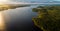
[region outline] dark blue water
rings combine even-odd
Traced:
[[[37,15],[37,13],[36,12],[32,12],[32,8],[38,7],[37,6],[36,4],[35,6],[25,7],[18,8],[14,9],[11,9],[4,11],[3,12],[5,18],[7,29],[9,31],[32,31],[36,28],[35,27],[32,21],[32,17]]]

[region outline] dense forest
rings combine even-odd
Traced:
[[[33,12],[37,12],[38,13],[37,17],[33,17],[32,19],[35,25],[44,31],[60,31],[60,5],[51,5],[49,6],[38,6],[37,8],[33,8],[32,10]]]

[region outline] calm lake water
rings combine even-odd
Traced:
[[[32,9],[35,8],[41,4],[38,5],[36,4],[34,5],[32,5],[28,7],[22,7],[14,9],[10,9],[5,11],[2,11],[2,15],[3,13],[2,17],[3,15],[5,20],[4,19],[5,23],[6,21],[7,31],[33,31],[31,30],[37,31],[38,30],[36,26],[35,27],[32,21],[32,17],[36,16],[37,14],[37,12],[32,12]],[[42,6],[47,5],[47,4],[42,4]],[[49,5],[50,4],[48,4],[48,5]],[[39,31],[40,31],[40,30],[39,29]]]
[[[14,9],[10,9],[2,12],[3,15],[4,13],[5,23],[6,21],[8,31],[32,31],[33,24],[32,19],[32,17],[37,15],[37,13],[36,12],[32,12],[32,8],[34,8],[38,6],[39,5],[32,5],[34,6],[24,7]]]
[[[6,23],[7,31],[30,31],[34,30],[35,31],[39,30],[40,31],[38,27],[38,30],[36,26],[35,27],[32,21],[32,17],[36,16],[38,14],[36,12],[32,12],[32,8],[34,8],[38,6],[39,5],[31,5],[33,6],[26,7],[22,7],[14,9],[11,9],[4,11],[3,10],[1,14],[3,14],[1,15],[5,17],[1,19],[6,19],[4,20]],[[44,4],[41,5],[44,6]],[[46,5],[46,4],[45,3],[45,5]],[[49,4],[48,3],[48,5],[49,5]]]

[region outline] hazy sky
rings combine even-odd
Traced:
[[[60,0],[9,0],[11,1],[22,2],[43,2],[54,1],[60,1]]]
[[[29,2],[33,1],[37,2],[41,2],[52,1],[50,0],[11,0],[13,1],[24,2]]]
[[[48,2],[46,3],[51,2],[55,1],[54,2],[55,4],[56,1],[60,1],[60,0],[7,0],[7,1],[3,3],[25,3],[23,2],[28,3],[26,2],[33,3],[43,3]]]

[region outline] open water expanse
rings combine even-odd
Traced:
[[[2,11],[1,15],[2,14],[3,17],[4,15],[4,20],[6,23],[7,31],[31,31],[35,30],[35,27],[32,21],[32,17],[36,16],[38,14],[36,12],[32,12],[32,8],[34,8],[38,6],[39,5],[31,5],[33,6],[26,7],[22,7],[14,9],[10,9],[5,11]]]

